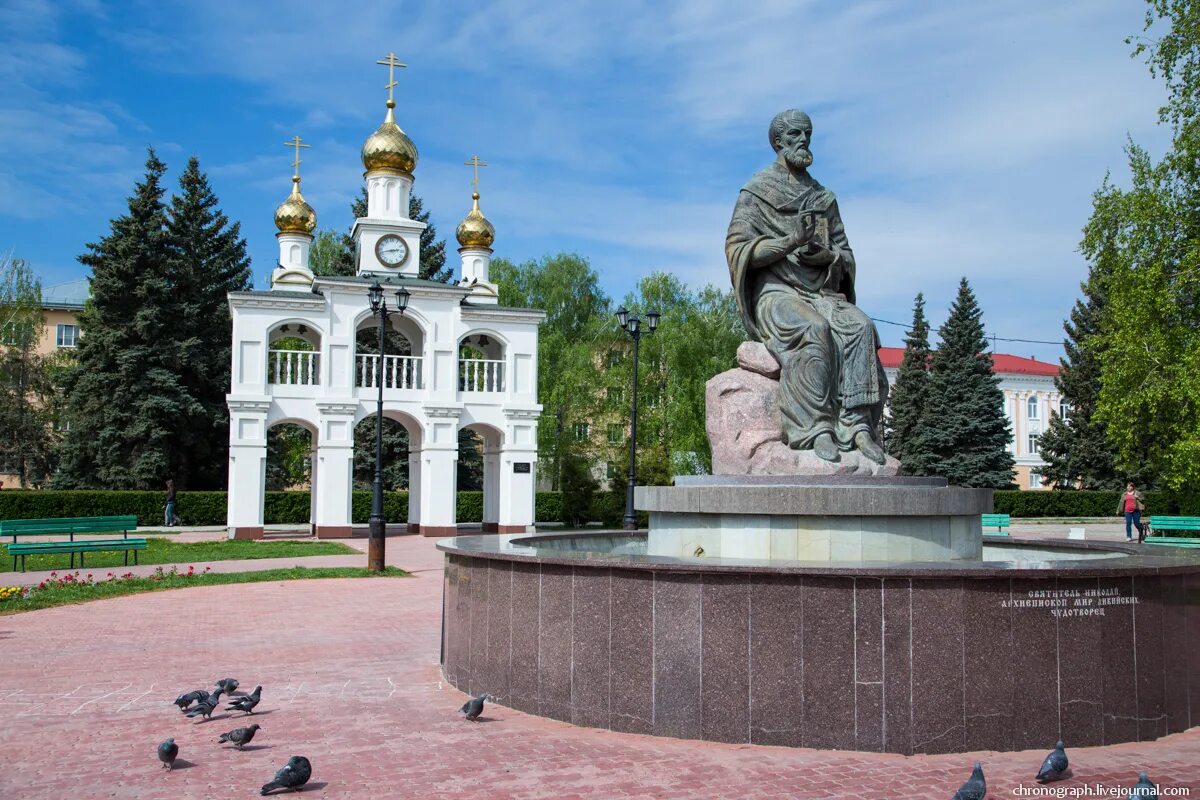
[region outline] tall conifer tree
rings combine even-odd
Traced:
[[[225,397],[230,385],[231,347],[232,332],[227,293],[251,288],[251,269],[245,240],[240,234],[240,223],[232,222],[222,213],[205,174],[199,170],[198,158],[192,156],[180,178],[180,193],[173,197],[167,219],[168,266],[176,327],[173,335],[179,346],[179,359],[175,366],[178,377],[203,411],[179,418],[174,437],[173,470],[178,485],[191,489],[216,489],[225,487],[228,449],[228,414]]]
[[[890,419],[887,447],[890,454],[900,460],[904,471],[911,474],[918,474],[927,467],[928,457],[917,447],[916,434],[928,393],[930,350],[928,321],[925,316],[923,294],[919,293],[915,298],[912,325],[905,339],[904,355],[889,397]]]
[[[946,323],[939,329],[940,343],[930,362],[928,395],[913,443],[928,459],[918,474],[944,476],[952,485],[1003,488],[1013,483],[1013,458],[1008,449],[1010,438],[1009,424],[1003,412],[1003,395],[994,371],[982,322],[982,313],[967,280],[963,278]]]
[[[1057,414],[1052,415],[1048,428],[1040,440],[1040,453],[1046,464],[1041,470],[1042,477],[1059,488],[1110,489],[1122,488],[1125,476],[1116,471],[1113,452],[1106,439],[1106,425],[1094,416],[1100,391],[1101,369],[1099,332],[1107,297],[1104,287],[1103,263],[1098,260],[1091,268],[1088,280],[1082,284],[1083,297],[1077,301],[1068,320],[1064,322],[1066,356],[1060,360],[1061,368],[1055,384],[1069,409],[1066,419]]]
[[[183,355],[176,336],[175,305],[161,179],[167,168],[150,149],[146,163],[146,174],[129,199],[127,213],[111,221],[111,233],[89,247],[79,260],[92,269],[91,298],[80,316],[81,330],[76,365],[67,375],[69,431],[56,483],[64,488],[158,489],[174,470],[175,432],[180,419],[206,410],[188,391],[177,372]]]

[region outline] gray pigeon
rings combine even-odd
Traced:
[[[986,783],[980,762],[976,760],[971,776],[959,789],[954,796],[953,800],[983,800],[986,796]]]
[[[480,716],[484,708],[484,701],[490,698],[488,694],[484,693],[470,700],[460,708],[460,713],[465,714],[466,719],[474,721]]]
[[[260,685],[255,688],[254,693],[236,698],[231,703],[226,706],[226,710],[235,710],[242,711],[248,714],[252,714],[254,708],[260,703],[262,686]]]
[[[205,690],[201,689],[182,694],[172,702],[180,708],[181,712],[185,712],[192,703],[199,701],[207,697],[209,693]]]
[[[1129,800],[1158,800],[1158,794],[1156,785],[1150,781],[1145,770],[1139,773],[1139,782],[1134,786],[1129,795]]]
[[[265,795],[276,789],[288,789],[297,790],[310,779],[312,770],[309,760],[301,756],[291,756],[286,765],[276,772],[274,780],[262,786],[260,794]]]
[[[216,682],[216,686],[228,696],[233,694],[240,684],[236,679],[230,678],[225,678]]]
[[[1036,777],[1038,782],[1045,783],[1061,779],[1068,768],[1068,759],[1064,747],[1064,742],[1060,740],[1056,744],[1054,750],[1046,756]]]
[[[220,735],[218,742],[223,743],[227,742],[234,744],[236,748],[240,750],[253,739],[256,732],[260,729],[260,725],[253,724],[248,727],[241,727]]]
[[[194,718],[200,716],[210,719],[212,712],[218,707],[221,690],[219,688],[214,692],[209,694],[202,700],[198,701],[197,705],[185,713],[190,718]]]
[[[173,765],[180,749],[173,738],[168,738],[159,745],[157,749],[158,757],[163,766],[169,770],[173,769]]]

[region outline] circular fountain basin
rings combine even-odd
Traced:
[[[554,535],[468,536],[438,542],[445,555],[442,663],[445,679],[466,693],[490,692],[505,706],[571,723],[638,733],[729,742],[889,752],[906,754],[1045,748],[1061,737],[1070,747],[1150,740],[1200,724],[1200,554],[1173,548],[1075,542],[985,541],[980,561],[901,562],[768,560],[650,556],[645,535],[571,533]]]

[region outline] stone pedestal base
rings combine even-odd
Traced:
[[[353,534],[352,526],[347,525],[343,526],[335,525],[318,525],[315,526],[315,534],[317,539],[331,539],[352,538]]]
[[[677,479],[674,487],[637,487],[634,506],[649,513],[648,555],[678,558],[734,558],[738,559],[863,562],[896,562],[979,561],[982,553],[980,514],[991,512],[992,490],[948,487],[939,479],[816,476],[800,477],[707,476]]]

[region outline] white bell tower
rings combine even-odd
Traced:
[[[367,187],[367,216],[356,220],[351,233],[356,245],[357,274],[418,276],[420,259],[420,235],[427,225],[409,218],[409,206],[414,170],[418,160],[417,147],[395,122],[393,89],[397,84],[394,78],[394,68],[407,66],[396,59],[395,53],[389,53],[387,57],[376,62],[389,68],[387,111],[383,123],[363,144],[361,155]]]

